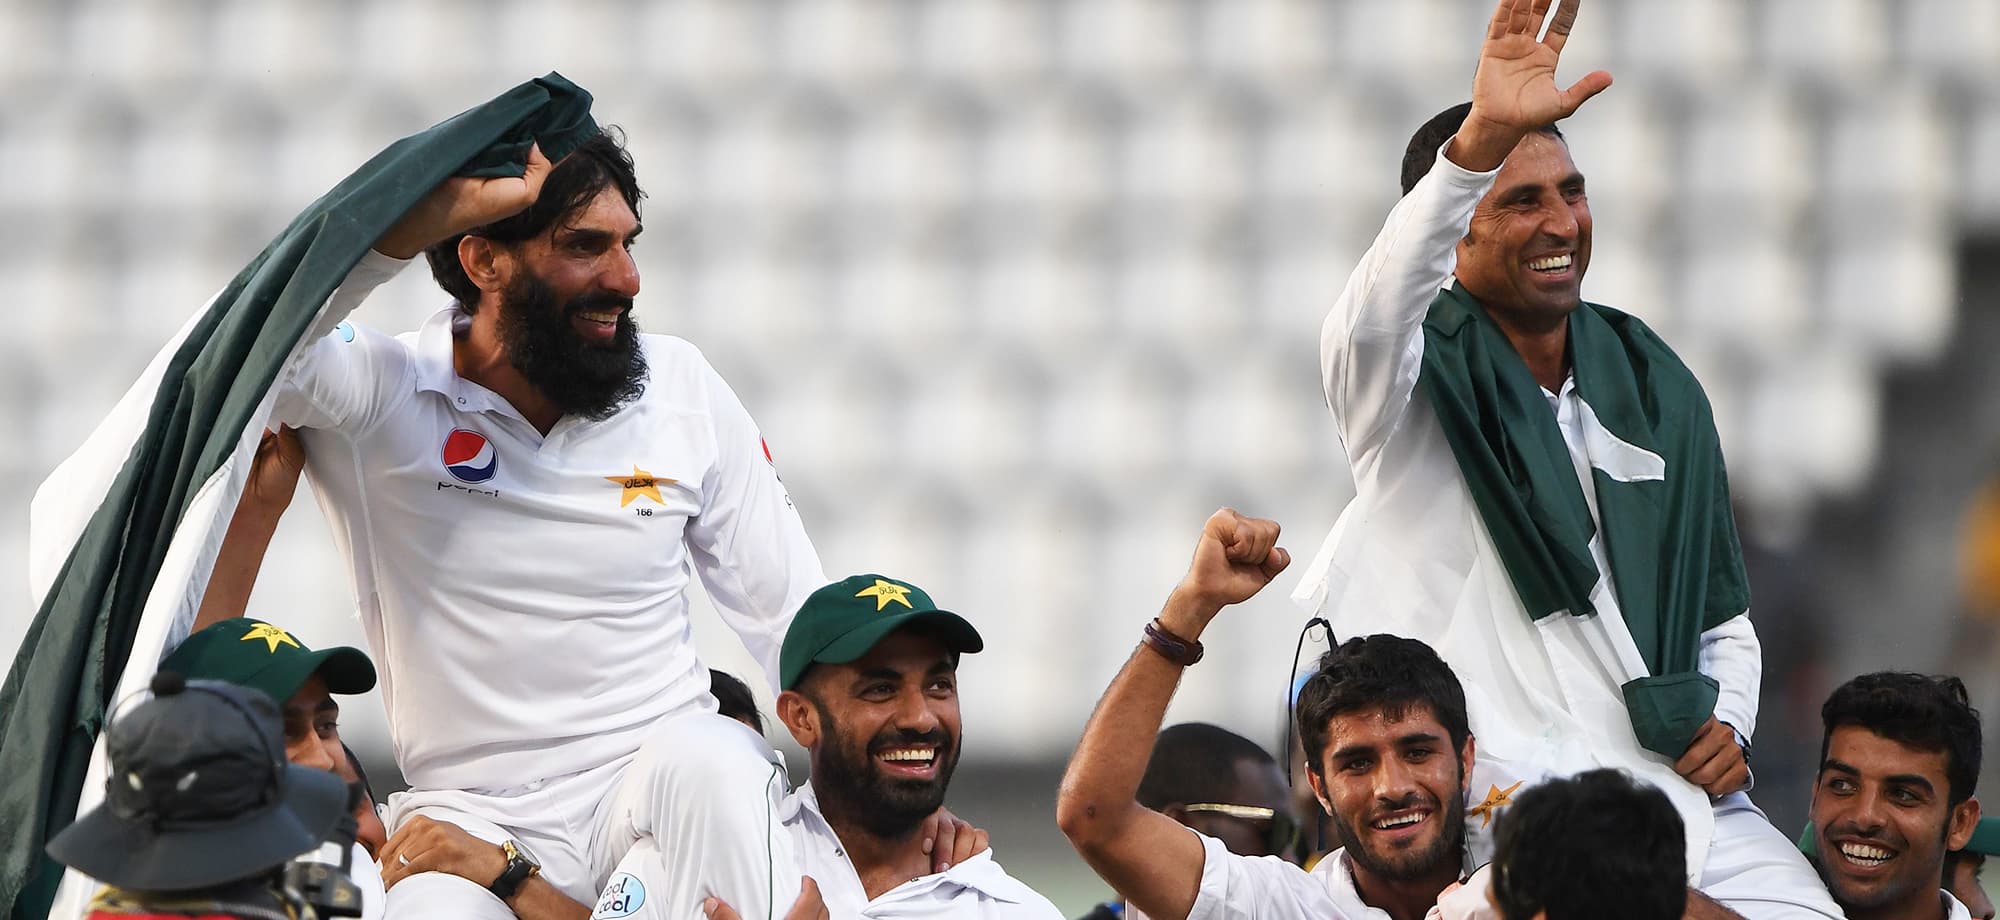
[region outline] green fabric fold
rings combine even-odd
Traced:
[[[553,72],[387,148],[306,209],[227,285],[175,353],[157,390],[146,425],[36,614],[0,691],[0,825],[0,918],[46,918],[62,873],[42,846],[76,815],[83,776],[117,682],[129,659],[146,599],[192,496],[234,452],[253,415],[326,300],[378,237],[441,181],[453,175],[521,176],[530,144],[538,142],[550,160],[560,159],[597,131],[587,92]]]
[[[1748,610],[1748,585],[1730,503],[1726,472],[1708,401],[1694,375],[1640,320],[1603,305],[1585,303],[1568,318],[1568,346],[1576,392],[1627,457],[1655,456],[1665,464],[1663,479],[1620,471],[1618,457],[1592,457],[1592,483],[1619,608],[1650,675],[1622,688],[1642,745],[1677,758],[1713,710],[1717,691],[1711,679],[1705,695],[1677,675],[1697,676],[1701,633]],[[1434,299],[1424,323],[1425,347],[1419,385],[1429,399],[1509,578],[1530,618],[1598,613],[1588,598],[1600,575],[1588,546],[1597,529],[1562,434],[1545,394],[1498,325],[1463,287],[1457,284]]]

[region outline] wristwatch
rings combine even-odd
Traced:
[[[502,850],[507,859],[506,866],[498,878],[486,888],[503,901],[511,899],[527,879],[540,873],[541,867],[522,852],[512,839],[501,843]]]

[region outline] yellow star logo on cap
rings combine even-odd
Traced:
[[[908,608],[915,609],[907,596],[910,588],[877,578],[873,585],[858,592],[855,597],[874,597],[877,603],[877,612],[883,611],[890,602],[897,602]]]
[[[1503,790],[1496,785],[1490,786],[1489,793],[1484,801],[1465,812],[1468,817],[1476,815],[1482,818],[1482,829],[1489,824],[1496,810],[1512,803],[1511,796],[1526,781],[1519,781]]]
[[[665,505],[658,486],[675,484],[677,480],[661,477],[656,477],[634,465],[631,476],[607,476],[602,478],[620,485],[622,489],[620,508],[625,507],[638,498],[643,497],[649,498],[657,504]]]
[[[241,637],[240,641],[246,642],[262,639],[268,643],[267,652],[274,653],[279,644],[288,644],[296,648],[302,648],[288,633],[277,627],[263,623],[257,623]]]

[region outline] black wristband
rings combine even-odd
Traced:
[[[1172,633],[1156,618],[1144,627],[1144,644],[1175,665],[1186,667],[1199,662],[1204,655],[1204,646],[1197,640],[1186,639]]]

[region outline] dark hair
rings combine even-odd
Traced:
[[[559,220],[567,220],[582,210],[607,187],[615,187],[637,216],[643,193],[637,184],[634,161],[624,145],[622,133],[615,127],[604,128],[555,165],[547,177],[536,201],[522,212],[431,245],[424,251],[435,281],[469,313],[476,309],[480,292],[467,275],[458,254],[459,243],[465,236],[475,236],[501,243],[517,243],[540,235]]]
[[[751,691],[741,680],[725,672],[710,668],[711,692],[718,701],[721,715],[744,722],[752,727],[761,735],[764,731],[764,723]]]
[[[1472,104],[1465,102],[1453,106],[1434,116],[1420,127],[1411,138],[1404,154],[1401,169],[1401,187],[1406,196],[1433,167],[1440,148],[1457,133],[1470,113]],[[1564,135],[1554,123],[1540,127],[1536,130],[1562,141]]]
[[[1463,689],[1455,674],[1428,645],[1413,639],[1384,634],[1350,639],[1320,656],[1316,670],[1299,691],[1294,715],[1310,771],[1321,775],[1332,718],[1340,714],[1380,706],[1391,720],[1401,719],[1411,707],[1428,707],[1447,731],[1454,753],[1461,752],[1470,733]]]
[[[1227,802],[1236,791],[1236,764],[1247,761],[1260,765],[1277,765],[1272,755],[1251,740],[1215,725],[1203,723],[1184,723],[1165,728],[1158,735],[1137,793],[1137,800],[1148,809],[1161,810],[1172,804]]]
[[[1916,673],[1883,671],[1858,676],[1836,689],[1821,707],[1824,729],[1820,759],[1824,765],[1833,733],[1837,727],[1855,725],[1883,738],[1920,750],[1945,753],[1949,804],[1956,806],[1974,794],[1981,768],[1982,744],[1979,715],[1969,704],[1968,692],[1960,679],[1950,676],[1928,676]]]
[[[1652,786],[1637,783],[1619,770],[1596,769],[1568,778],[1550,780],[1522,792],[1509,808],[1502,810],[1495,827],[1491,892],[1504,920],[1527,920],[1544,911],[1548,920],[1587,920],[1613,916],[1635,920],[1678,920],[1686,907],[1685,842],[1683,822],[1666,795]]]

